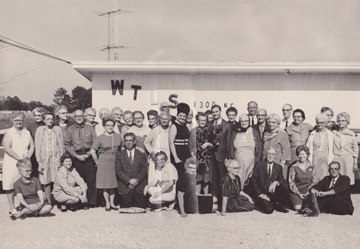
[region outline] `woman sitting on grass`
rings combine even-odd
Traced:
[[[48,203],[44,203],[44,197],[42,187],[37,177],[31,177],[32,169],[31,163],[29,159],[25,158],[17,161],[16,165],[18,169],[21,176],[14,184],[14,191],[17,197],[20,202],[21,211],[10,216],[11,220],[16,220],[17,218],[24,217],[24,215],[41,215],[49,213],[52,209],[52,206]]]

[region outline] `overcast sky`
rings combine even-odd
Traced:
[[[360,19],[360,1],[310,0],[275,1],[267,0],[228,0],[118,0],[118,8],[134,12],[119,14],[119,44],[130,48],[119,50],[119,60],[132,61],[152,60],[163,61],[241,61],[250,62],[269,61],[282,62],[307,61],[348,62],[359,61],[360,49],[360,30],[358,26]],[[0,34],[38,49],[42,51],[69,61],[88,60],[107,60],[107,53],[95,49],[107,45],[107,17],[98,17],[97,13],[113,10],[113,0],[18,0],[14,1],[0,0]],[[70,65],[21,50],[0,47],[0,83],[10,81],[0,85],[0,96],[19,96],[23,101],[38,100],[51,105],[54,91],[59,87],[64,87],[69,91],[78,85],[91,88],[91,83],[74,70]]]

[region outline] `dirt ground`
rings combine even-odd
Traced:
[[[354,216],[339,216],[324,214],[317,218],[302,217],[291,210],[288,214],[276,212],[268,216],[257,211],[245,213],[228,213],[225,217],[214,214],[200,215],[190,215],[183,219],[176,211],[150,212],[143,214],[120,214],[116,211],[107,212],[102,208],[63,213],[55,207],[52,212],[54,216],[46,217],[29,217],[23,220],[11,221],[8,214],[8,205],[5,194],[0,194],[0,248],[120,248],[124,249],[129,248],[268,248],[359,248],[360,242],[360,194],[352,195],[355,211]]]

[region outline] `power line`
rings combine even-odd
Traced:
[[[72,63],[68,61],[55,56],[53,56],[44,52],[42,52],[39,50],[33,48],[24,44],[18,42],[10,39],[6,37],[0,35],[2,37],[6,39],[8,40],[5,40],[1,38],[0,37],[0,42],[2,42],[4,43],[20,49],[35,53],[49,58],[65,62],[69,64],[71,64]],[[13,42],[6,41],[9,40],[10,40]]]

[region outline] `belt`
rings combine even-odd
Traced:
[[[77,150],[74,152],[78,153],[82,153],[90,151],[90,148],[86,149],[82,148],[84,149]]]

